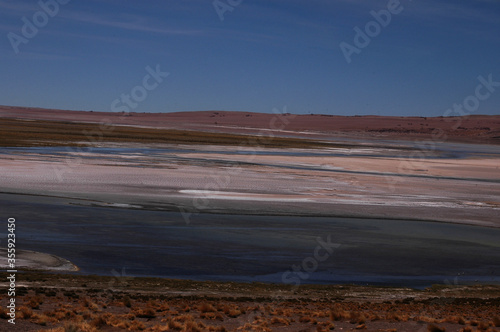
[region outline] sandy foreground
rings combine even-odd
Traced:
[[[500,326],[499,287],[495,286],[437,286],[421,291],[405,288],[366,287],[349,285],[339,286],[302,286],[297,288],[281,285],[253,283],[243,284],[236,283],[202,282],[148,278],[83,276],[27,273],[18,275],[18,287],[16,299],[18,306],[15,325],[6,323],[8,316],[5,308],[8,298],[0,294],[0,331],[96,331],[257,331],[379,331],[423,332],[432,331],[497,331]],[[9,287],[4,283],[0,283],[0,288]]]

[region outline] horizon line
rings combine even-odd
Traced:
[[[73,112],[99,113],[112,114],[121,114],[125,113],[134,114],[164,114],[187,113],[216,112],[261,114],[268,115],[275,114],[305,116],[316,116],[339,117],[383,117],[406,118],[450,118],[486,116],[491,117],[500,116],[500,114],[491,115],[489,114],[476,114],[448,116],[432,116],[410,115],[389,115],[367,114],[343,115],[319,113],[294,113],[288,112],[282,113],[270,112],[266,112],[227,110],[192,110],[182,111],[160,112],[117,112],[93,110],[60,109],[56,108],[35,107],[12,105],[0,105],[0,108],[13,108],[39,110]]]

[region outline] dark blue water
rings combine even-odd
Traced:
[[[31,147],[26,148],[14,147],[0,148],[0,155],[14,155],[21,154],[65,157],[69,154],[91,152],[99,155],[98,158],[119,156],[145,156],[157,158],[175,157],[176,154],[200,153],[234,155],[266,155],[312,157],[341,157],[345,156],[360,157],[376,156],[386,158],[392,158],[396,157],[407,158],[439,159],[446,158],[456,159],[478,157],[500,157],[500,147],[495,145],[436,142],[427,145],[422,141],[403,141],[399,142],[393,141],[379,141],[375,144],[348,145],[344,148],[334,149],[310,149],[306,150],[296,149],[274,149],[270,150],[241,148],[235,147],[231,149],[215,148],[207,150],[197,148],[181,147],[158,148],[150,147],[119,148],[99,147]],[[80,158],[96,158],[96,156],[82,154]]]
[[[77,206],[74,202],[18,195],[0,195],[3,217],[16,217],[18,249],[34,250],[64,257],[80,267],[82,274],[137,276],[155,276],[204,280],[258,281],[285,283],[352,283],[425,287],[435,283],[467,284],[480,283],[500,283],[500,229],[496,229],[450,224],[397,220],[348,219],[342,218],[256,216],[201,214],[192,216],[188,225],[180,213]],[[327,249],[316,250],[321,241],[328,243]],[[7,230],[0,230],[0,234],[5,235]]]

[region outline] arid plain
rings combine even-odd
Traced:
[[[39,269],[42,262],[50,262],[52,269],[57,269],[57,254],[69,273],[77,264],[85,274],[97,272],[89,267],[100,259],[95,254],[84,257],[57,240],[57,222],[72,225],[88,236],[102,234],[84,227],[85,211],[102,211],[103,220],[115,216],[131,217],[175,212],[195,241],[202,243],[201,227],[212,240],[234,236],[229,248],[244,251],[244,244],[236,241],[276,241],[277,252],[268,251],[269,261],[255,248],[256,257],[212,255],[206,261],[228,264],[214,270],[238,270],[233,263],[245,259],[255,268],[244,276],[235,271],[214,283],[164,282],[116,274],[92,278],[84,275],[54,279],[31,271],[20,275],[24,288],[21,331],[54,328],[64,332],[64,324],[79,325],[82,330],[118,331],[122,329],[159,331],[176,330],[310,331],[363,329],[371,331],[439,331],[437,324],[448,331],[493,330],[500,325],[498,308],[499,242],[495,240],[500,224],[500,116],[477,116],[450,118],[296,115],[280,112],[269,114],[213,111],[162,114],[81,112],[7,107],[0,107],[0,191],[8,213],[31,219],[40,213],[40,234],[25,230],[28,239],[20,239],[24,269]],[[436,277],[447,286],[417,291],[410,288],[341,288],[335,280],[370,283],[376,276],[367,274],[357,279],[334,279],[332,270],[365,271],[351,262],[358,260],[368,267],[373,244],[381,254],[402,247],[400,267],[406,267],[403,252],[438,260],[429,264],[428,272],[436,268]],[[300,285],[234,284],[226,281],[277,281],[295,259],[299,262],[314,250],[314,229],[292,244],[295,230],[285,228],[287,218],[311,218],[310,227],[328,234],[328,217],[343,225],[336,239],[344,256],[318,266],[318,279],[311,277]],[[210,231],[210,221],[196,219],[207,215],[222,221],[241,218],[247,227],[249,216],[281,218],[276,237],[260,234],[249,240],[236,231]],[[164,276],[203,280],[209,269],[187,264],[179,272]],[[463,228],[450,232],[445,228],[431,236],[432,224]],[[416,247],[410,247],[406,232],[420,232]],[[171,223],[175,236],[190,237],[178,230],[182,224]],[[363,232],[346,231],[350,221]],[[48,209],[56,206],[63,212],[49,216]],[[255,219],[267,233],[266,219]],[[467,252],[481,253],[480,257],[461,257]],[[144,276],[163,274],[153,270],[144,270]],[[454,260],[440,270],[456,248]],[[470,273],[459,279],[449,271]],[[398,247],[381,248],[388,239]],[[354,252],[357,241],[368,245]],[[106,250],[106,244],[95,242],[98,250]],[[390,229],[394,238],[379,235]],[[53,248],[46,246],[50,238],[57,245]],[[392,261],[379,269],[393,269]],[[121,250],[109,246],[109,253]],[[324,286],[307,285],[316,281]],[[61,216],[75,216],[61,221]],[[182,265],[182,258],[174,263]]]
[[[71,112],[2,107],[0,111],[2,122],[2,145],[38,147],[60,147],[59,150],[4,152],[0,167],[2,171],[1,186],[3,192],[59,196],[93,201],[97,204],[116,204],[181,208],[198,212],[340,216],[440,221],[499,227],[500,195],[500,116],[473,116],[461,118],[334,117],[317,115],[265,114],[230,112],[205,112],[162,114]]]

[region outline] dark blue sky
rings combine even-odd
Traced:
[[[216,0],[231,10],[218,14],[211,0],[132,1],[128,0],[63,0],[53,17],[42,13],[38,1],[16,0],[0,0],[0,104],[78,110],[110,111],[112,102],[143,84],[147,66],[171,73],[144,98],[140,94],[144,89],[135,91],[140,100],[133,112],[160,112],[210,110],[269,112],[276,107],[294,113],[356,114],[441,116],[449,108],[475,93],[480,74],[486,78],[491,74],[494,81],[500,81],[500,0],[399,0],[381,0]],[[349,64],[339,45],[343,42],[355,47],[355,26],[364,31],[367,23],[371,29],[370,43],[351,55]],[[479,104],[475,114],[500,114],[500,87]],[[378,30],[370,11],[387,10],[392,7],[391,21]],[[35,36],[23,35],[23,16],[32,24],[35,16],[40,27]],[[57,0],[41,0],[49,3]]]

